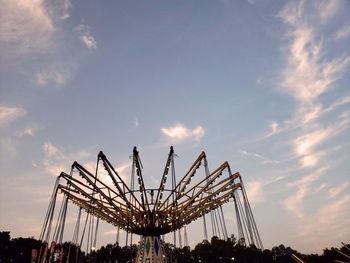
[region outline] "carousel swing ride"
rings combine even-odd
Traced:
[[[181,229],[184,233],[184,244],[188,246],[188,240],[186,226],[198,219],[203,218],[204,239],[208,240],[207,221],[206,216],[209,216],[213,236],[225,239],[229,238],[224,217],[223,205],[232,201],[236,217],[238,242],[242,245],[254,245],[262,250],[263,246],[240,174],[238,172],[232,173],[229,164],[225,162],[212,172],[209,171],[206,155],[203,151],[180,180],[176,181],[174,160],[175,154],[172,145],[161,178],[159,187],[155,189],[146,188],[142,172],[143,168],[137,148],[133,147],[130,183],[129,187],[101,150],[98,155],[96,168],[94,173],[85,168],[77,162],[72,163],[70,174],[62,172],[57,178],[39,239],[47,245],[39,251],[32,262],[53,262],[54,258],[61,263],[65,253],[66,262],[79,262],[78,251],[86,237],[86,253],[92,252],[96,247],[96,243],[99,221],[102,220],[116,227],[118,231],[117,241],[119,242],[119,229],[124,230],[126,234],[126,243],[132,243],[132,234],[140,235],[137,255],[134,261],[138,263],[163,263],[169,261],[164,249],[164,234],[174,233],[174,246],[176,246],[176,235],[178,231],[178,245],[182,247]],[[71,246],[68,252],[62,249],[57,251],[57,244],[62,244],[66,220],[68,201],[78,207],[78,217],[74,230],[72,242],[77,250],[70,258]],[[63,198],[56,221],[53,218],[58,194],[63,194]],[[204,169],[204,176],[196,178],[197,171],[202,165]],[[86,211],[86,217],[81,228],[82,211]],[[99,171],[102,167],[106,176],[100,176]]]

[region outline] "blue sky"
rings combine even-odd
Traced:
[[[320,252],[324,247],[335,246],[350,239],[350,196],[349,191],[350,129],[350,65],[350,2],[341,0],[327,1],[229,1],[147,1],[1,0],[0,70],[0,147],[1,183],[0,187],[1,229],[11,231],[13,236],[38,236],[40,231],[55,178],[62,170],[68,172],[71,164],[76,160],[92,169],[99,150],[103,150],[125,179],[129,176],[130,156],[134,144],[139,148],[145,169],[144,173],[146,184],[153,187],[160,178],[170,144],[175,146],[177,178],[183,175],[203,149],[207,154],[210,168],[214,169],[227,160],[234,171],[239,171],[245,183],[264,245],[268,248],[283,243],[303,252]],[[201,225],[196,223],[188,228],[191,245],[202,240]],[[115,229],[102,226],[99,244],[115,241]],[[225,207],[226,220],[231,233],[236,233],[233,207]]]

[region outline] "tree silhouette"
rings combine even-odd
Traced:
[[[282,244],[271,249],[260,250],[254,246],[243,247],[240,242],[236,242],[236,238],[232,235],[228,240],[222,240],[217,237],[213,237],[210,242],[205,240],[195,246],[193,250],[189,247],[177,248],[169,243],[164,243],[164,249],[170,263],[230,263],[289,263],[296,262],[290,257],[292,252],[307,263],[324,263],[333,262],[336,260],[347,260],[332,247],[324,249],[322,255],[313,254],[309,255],[303,255]],[[106,245],[86,255],[78,248],[70,242],[66,242],[62,245],[56,245],[56,251],[60,251],[63,246],[64,252],[63,261],[65,263],[70,249],[70,263],[76,262],[76,253],[78,253],[78,262],[81,263],[123,263],[130,262],[136,258],[137,250],[137,246],[135,245],[120,247],[118,243]],[[10,232],[0,232],[0,262],[5,263],[9,262],[22,263],[30,262],[32,249],[39,249],[47,245],[33,238],[19,238],[11,239]],[[344,245],[339,251],[349,254],[348,250]],[[51,263],[59,262],[57,259]]]

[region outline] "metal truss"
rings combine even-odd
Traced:
[[[136,147],[134,147],[132,158],[132,182],[129,188],[125,182],[101,150],[98,155],[96,169],[94,174],[89,171],[77,162],[73,163],[70,174],[61,173],[55,187],[55,197],[58,190],[65,195],[67,199],[94,216],[130,233],[146,236],[151,235],[163,235],[180,229],[201,217],[205,219],[205,215],[214,211],[221,211],[223,221],[222,205],[232,200],[234,201],[238,227],[238,237],[245,242],[246,237],[248,242],[262,248],[262,244],[239,172],[232,173],[229,164],[225,162],[213,171],[209,172],[205,152],[201,153],[184,176],[176,184],[173,147],[171,146],[160,183],[158,189],[149,189],[145,187],[142,171],[143,167]],[[197,171],[203,163],[206,169],[205,176],[194,179]],[[98,177],[98,171],[102,168],[106,169],[105,178]],[[133,185],[134,175],[136,175],[137,189]],[[172,182],[167,182],[170,175]],[[165,187],[171,183],[171,188]],[[45,228],[41,234],[44,236]]]

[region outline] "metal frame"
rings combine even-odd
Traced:
[[[205,237],[207,238],[205,219],[205,214],[216,212],[218,220],[223,230],[224,239],[228,238],[226,227],[223,215],[222,205],[232,200],[234,201],[237,220],[239,240],[245,241],[245,235],[250,243],[262,249],[262,244],[239,172],[232,174],[229,164],[225,162],[212,172],[209,172],[205,152],[201,153],[184,176],[176,184],[174,161],[174,150],[171,146],[160,183],[159,189],[149,189],[145,187],[142,172],[143,167],[136,147],[133,148],[132,163],[132,181],[135,173],[137,177],[138,189],[134,189],[133,180],[129,188],[101,150],[98,155],[95,175],[90,172],[77,162],[72,163],[71,174],[61,173],[55,186],[54,193],[58,190],[65,195],[67,199],[94,216],[130,233],[146,236],[151,235],[157,236],[172,232],[181,229],[200,217],[204,218]],[[205,176],[191,186],[191,181],[203,162],[206,170]],[[105,182],[96,175],[100,162],[106,170],[109,183]],[[166,189],[167,178],[170,170],[172,183],[171,189]],[[53,208],[50,204],[47,219],[52,218]],[[54,198],[58,194],[53,194]],[[216,217],[215,213],[211,217]]]

